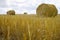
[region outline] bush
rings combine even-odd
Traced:
[[[44,4],[39,5],[36,10],[36,14],[39,16],[50,17],[55,17],[57,15],[58,11],[56,7],[54,6],[56,5],[50,4],[46,4],[42,3]]]
[[[15,15],[15,11],[13,10],[9,10],[8,12],[7,10],[7,15]]]

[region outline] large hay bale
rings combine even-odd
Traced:
[[[56,5],[50,4],[46,4],[42,3],[44,4],[39,5],[36,10],[36,14],[39,16],[48,17],[55,17],[57,15],[58,11],[56,7],[54,6]]]
[[[9,10],[8,12],[7,10],[7,15],[15,15],[15,11],[13,10]]]

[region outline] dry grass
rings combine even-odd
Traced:
[[[30,16],[32,15],[0,15],[0,40],[60,40],[60,18],[59,20],[60,16],[58,16],[54,18],[55,17],[49,18],[51,17],[44,18],[38,17],[35,15]]]

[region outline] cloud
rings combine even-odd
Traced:
[[[26,12],[31,13],[36,13],[36,9],[38,6],[39,5],[42,3],[45,3],[54,4],[57,8],[60,14],[60,0],[0,0],[0,10],[2,10],[3,12],[0,11],[0,13],[2,13],[6,12],[6,11],[11,9],[16,10],[17,13],[22,13],[26,11]]]
[[[5,10],[7,9],[3,8],[0,8],[0,14],[5,14],[6,13]]]
[[[0,0],[0,7],[4,7],[2,8],[7,7],[6,0]]]
[[[36,9],[36,5],[32,3],[34,2],[31,0],[27,1],[29,0],[24,0],[24,2],[17,0],[19,1],[15,0],[16,1],[12,0],[14,1],[9,1],[8,4],[8,6],[15,10],[21,12],[19,13],[26,11],[28,12],[29,10],[29,12]],[[35,0],[34,3],[36,2]]]

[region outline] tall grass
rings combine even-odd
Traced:
[[[56,17],[51,18],[53,17],[46,17],[48,18],[43,17],[45,18],[38,17],[35,15],[30,16],[32,15],[0,15],[0,40],[60,40],[60,21],[59,17],[60,16]]]

